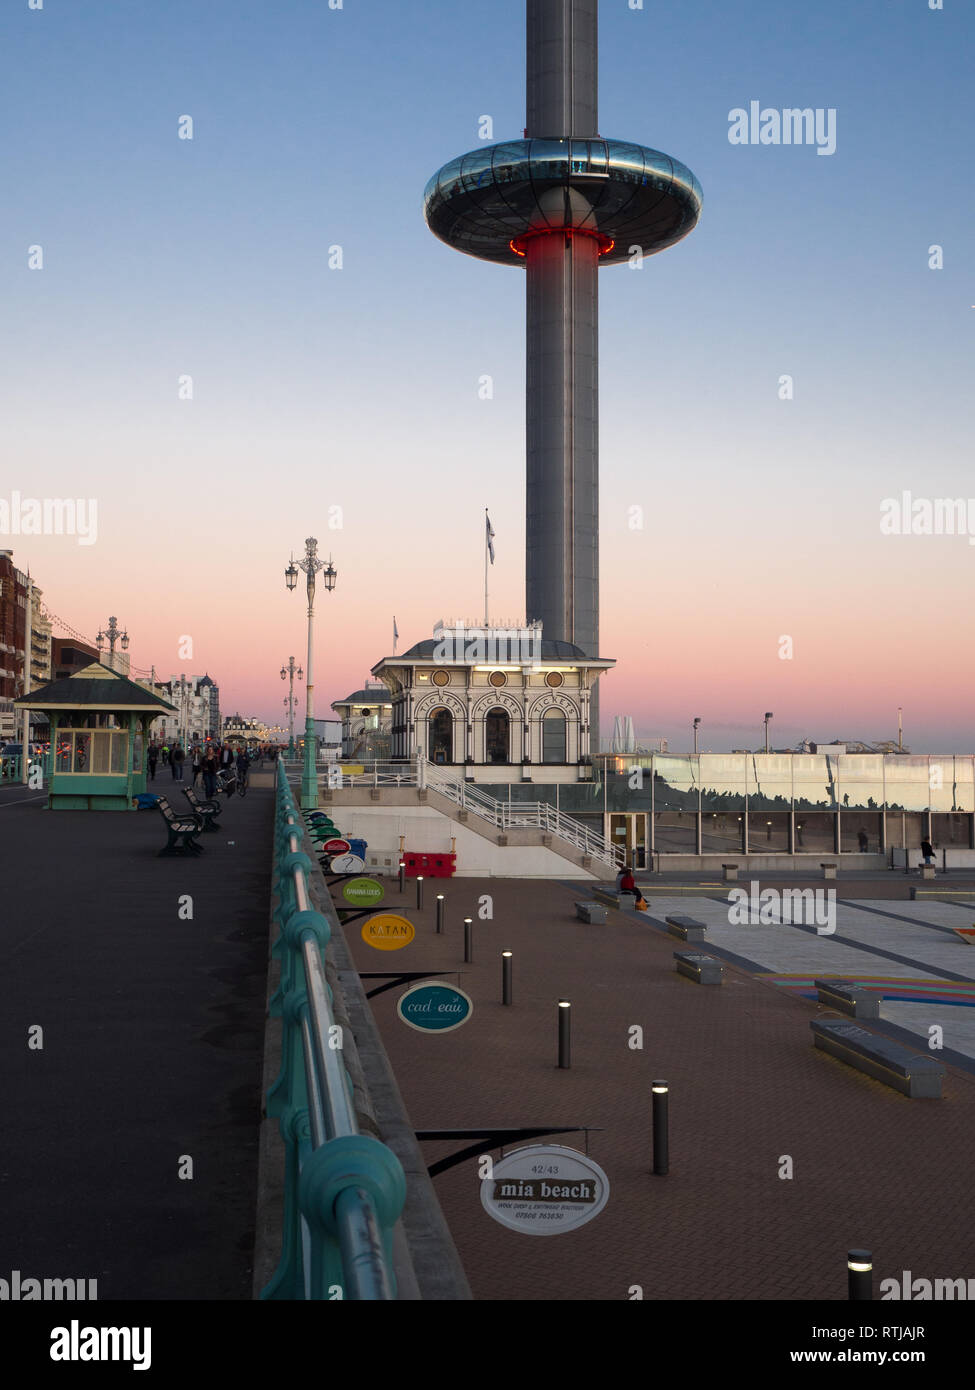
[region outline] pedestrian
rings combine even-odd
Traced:
[[[935,861],[935,854],[934,847],[926,836],[921,842],[920,849],[925,865],[934,865]]]
[[[162,762],[165,767],[169,762],[170,748],[168,743],[163,744],[161,754],[162,758]]]
[[[152,740],[147,751],[147,758],[148,780],[151,781],[155,780],[159,751],[158,745]]]
[[[203,759],[201,764],[205,793],[207,797],[212,799],[216,793],[216,776],[218,768],[218,762],[213,750],[208,748],[207,754]]]
[[[198,780],[201,774],[203,760],[201,750],[199,744],[194,744],[192,751],[191,759],[192,773],[192,785],[195,789]]]
[[[859,851],[865,854],[868,850],[868,836],[866,830],[861,828],[858,833],[858,841]]]
[[[234,759],[233,749],[228,745],[224,745],[220,751],[219,763],[221,770],[225,771],[229,769]]]
[[[235,766],[239,783],[243,786],[246,782],[249,769],[249,760],[245,750],[241,748],[238,753],[235,762]]]
[[[173,750],[171,755],[172,775],[173,780],[183,781],[183,764],[185,755],[181,745],[177,743]]]

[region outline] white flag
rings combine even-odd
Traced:
[[[490,522],[489,516],[486,511],[486,534],[487,544],[491,562],[493,564],[495,560],[495,554],[493,544],[493,540],[495,533]]]
[[[398,639],[399,635],[396,623],[395,614],[393,617],[393,636],[394,644]]]

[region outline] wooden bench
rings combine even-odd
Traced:
[[[727,882],[737,881],[738,877],[739,865],[736,863],[726,863],[722,865],[724,881]]]
[[[701,985],[721,985],[723,981],[723,971],[721,963],[715,958],[689,951],[675,951],[673,955],[676,963],[677,972]]]
[[[590,924],[605,924],[607,920],[607,914],[605,906],[595,901],[577,901],[575,905],[577,918]]]
[[[837,878],[837,873],[838,865],[834,862],[830,863],[821,863],[820,867],[823,873],[823,878],[828,880]]]
[[[697,941],[704,940],[707,929],[705,924],[687,915],[671,915],[664,917],[669,933],[685,941]]]
[[[929,1056],[913,1052],[900,1044],[861,1028],[851,1021],[826,1019],[810,1021],[815,1046],[853,1067],[890,1086],[911,1098],[941,1098],[946,1067]]]
[[[195,814],[181,817],[176,815],[170,806],[166,797],[160,796],[156,802],[156,808],[162,816],[167,825],[168,837],[167,845],[159,852],[159,856],[183,853],[202,854],[204,848],[195,842],[203,828],[202,817]]]
[[[201,817],[204,833],[216,833],[218,828],[215,822],[221,813],[223,808],[216,800],[208,799],[200,800],[191,788],[184,788],[183,793],[191,808],[193,813]]]
[[[880,999],[878,994],[852,981],[816,979],[814,983],[817,990],[818,1002],[835,1008],[854,1018],[879,1018]]]

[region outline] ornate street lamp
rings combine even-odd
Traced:
[[[287,667],[283,666],[280,673],[282,680],[290,677],[289,686],[289,694],[283,702],[288,709],[289,731],[288,758],[293,759],[296,754],[294,739],[294,713],[296,702],[293,688],[295,676],[300,680],[304,677],[300,666],[295,667],[295,658],[290,656]]]
[[[130,639],[126,631],[122,632],[118,627],[117,618],[113,615],[109,619],[106,629],[98,632],[96,639],[96,647],[100,654],[106,639],[109,645],[109,664],[114,670],[114,658],[116,643],[120,644],[123,651],[127,651]]]
[[[305,573],[308,602],[308,642],[306,668],[306,724],[301,792],[301,805],[303,809],[315,809],[318,805],[318,788],[313,698],[313,632],[314,600],[317,572],[324,570],[323,578],[326,589],[330,592],[334,589],[337,575],[330,558],[327,564],[318,558],[316,538],[307,538],[304,558],[296,562],[293,555],[285,572],[286,585],[291,591],[296,587],[298,568]]]

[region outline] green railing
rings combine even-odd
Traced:
[[[267,1115],[277,1119],[285,1150],[285,1184],[281,1258],[275,1274],[259,1296],[264,1300],[392,1300],[397,1296],[392,1265],[393,1229],[400,1216],[406,1196],[405,1174],[396,1155],[376,1138],[359,1133],[351,1083],[342,1057],[343,1030],[335,1021],[331,990],[325,975],[324,953],[332,932],[327,918],[312,908],[308,878],[312,861],[301,851],[302,823],[281,761],[277,767],[274,843],[274,888],[278,901],[274,916],[281,929],[271,953],[280,963],[280,984],[270,1003],[270,1013],[282,1019],[281,1070],[267,1097]]]

